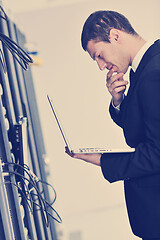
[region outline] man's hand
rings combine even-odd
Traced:
[[[123,94],[126,88],[126,86],[128,83],[128,81],[124,81],[123,79],[124,73],[120,72],[115,74],[112,74],[116,72],[116,67],[113,66],[111,70],[108,72],[106,81],[106,85],[108,89],[108,90],[112,96],[113,98],[113,102],[115,106],[119,105],[119,103],[120,105],[123,99]]]
[[[69,149],[67,148],[69,147],[65,147],[65,152],[70,156],[74,158],[80,159],[90,163],[94,164],[98,166],[100,166],[100,162],[101,154],[96,153],[98,154],[74,154],[70,153]]]

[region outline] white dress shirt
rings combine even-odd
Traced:
[[[134,58],[132,62],[132,65],[131,66],[133,71],[135,72],[138,67],[139,64],[142,58],[145,53],[154,42],[156,40],[150,40],[152,41],[147,41],[143,46],[138,52]]]
[[[138,52],[134,58],[132,62],[132,65],[131,66],[133,71],[135,72],[138,67],[138,65],[139,65],[142,58],[145,53],[154,42],[156,40],[150,40],[152,41],[147,41],[143,46]],[[112,100],[112,104],[115,109],[116,109],[117,113],[120,111],[120,103],[118,106],[114,106],[113,99]]]

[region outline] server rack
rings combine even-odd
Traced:
[[[34,240],[57,240],[57,236],[56,232],[55,223],[49,216],[54,214],[52,209],[44,209],[40,198],[38,198],[36,194],[32,194],[31,199],[28,198],[25,193],[26,187],[29,193],[34,187],[29,188],[29,184],[34,184],[26,177],[24,166],[28,166],[30,173],[34,173],[36,177],[46,182],[47,180],[45,168],[46,167],[45,158],[46,154],[44,145],[39,116],[31,70],[30,66],[26,72],[11,53],[6,45],[2,41],[0,44],[0,124],[0,208],[0,239],[4,239],[8,240],[12,239],[23,240],[29,239]],[[15,23],[8,18],[6,20],[0,17],[0,32],[14,41],[21,47],[25,49],[25,44],[26,40],[25,36],[18,28]],[[50,202],[49,190],[47,184],[37,186],[39,192],[48,203]],[[20,165],[21,167],[16,168],[14,167]],[[19,61],[23,61],[18,57]]]

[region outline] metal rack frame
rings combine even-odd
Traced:
[[[4,45],[0,43],[0,48],[3,53],[4,54],[7,68],[7,73],[4,73],[1,63],[0,64],[0,86],[1,90],[0,99],[0,177],[0,238],[7,239],[5,240],[12,239],[51,240],[57,240],[56,230],[54,221],[52,220],[48,228],[40,211],[35,212],[31,214],[28,207],[19,195],[18,188],[16,187],[17,181],[15,176],[13,175],[3,173],[3,163],[16,161],[17,156],[13,146],[16,142],[16,138],[13,133],[13,129],[18,125],[19,149],[19,155],[18,155],[20,162],[27,164],[38,177],[44,181],[47,181],[46,173],[45,169],[46,165],[44,157],[46,154],[45,149],[39,116],[31,70],[30,66],[28,71],[24,71]],[[0,31],[14,41],[23,48],[26,40],[25,36],[17,27],[15,23],[10,20],[5,21],[0,17]],[[49,201],[50,199],[48,187],[46,186],[39,190],[44,192],[44,197]],[[8,185],[7,181],[13,183]],[[10,166],[11,171],[15,170]]]

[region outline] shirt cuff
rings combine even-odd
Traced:
[[[111,101],[112,105],[116,111],[118,113],[119,113],[121,104],[120,104],[116,106],[115,106],[113,102],[113,97]],[[124,101],[124,97],[125,97],[123,93],[123,99]]]
[[[112,105],[118,114],[120,110],[120,105],[122,104],[120,104],[116,106],[115,106],[113,102],[113,97],[111,101]]]

